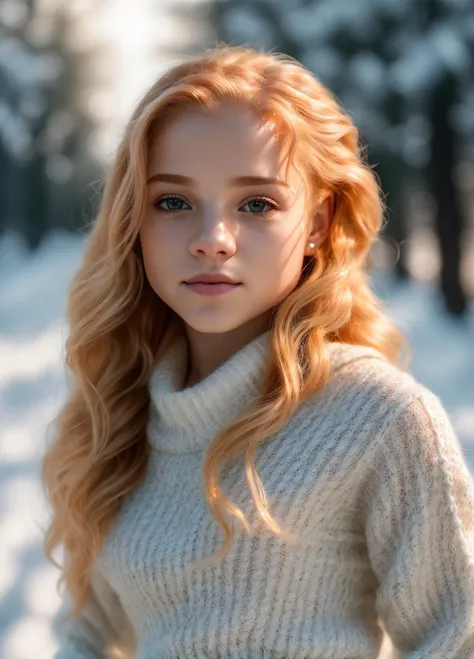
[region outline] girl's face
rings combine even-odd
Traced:
[[[145,270],[150,284],[158,296],[181,317],[189,328],[202,333],[229,332],[245,324],[267,329],[271,310],[295,288],[301,275],[303,256],[315,253],[308,243],[321,244],[327,235],[329,219],[329,204],[325,202],[308,216],[304,182],[295,169],[290,169],[288,177],[278,141],[271,127],[248,110],[231,104],[212,110],[190,109],[171,119],[150,144],[147,180],[148,207],[140,233]],[[192,278],[210,274],[224,275],[236,283],[225,286],[186,283]]]

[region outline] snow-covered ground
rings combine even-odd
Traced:
[[[9,236],[0,241],[0,408],[1,412],[0,461],[0,659],[50,659],[56,644],[50,632],[50,619],[58,604],[58,596],[55,591],[56,571],[46,563],[41,547],[42,531],[48,518],[39,483],[39,463],[45,446],[47,427],[65,398],[65,374],[63,364],[63,348],[66,332],[63,316],[68,283],[81,258],[82,239],[66,234],[57,233],[49,236],[34,255],[29,257],[20,238]],[[375,275],[375,288],[410,340],[413,351],[412,369],[417,378],[439,394],[449,412],[463,446],[467,462],[474,472],[474,305],[466,322],[456,321],[445,316],[433,285],[429,284],[398,285],[386,274]]]

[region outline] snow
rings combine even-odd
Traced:
[[[410,97],[414,97],[417,94],[424,94],[434,86],[442,76],[445,70],[445,65],[438,53],[434,41],[427,39],[418,39],[409,46],[404,51],[397,61],[392,65],[390,77],[391,86],[397,91]]]
[[[365,107],[369,106],[373,103],[380,102],[388,90],[385,81],[387,74],[387,68],[382,59],[378,57],[375,53],[368,51],[360,51],[351,58],[346,66],[348,83],[354,96],[359,98],[359,104]]]
[[[16,158],[20,159],[32,146],[32,142],[28,124],[4,102],[0,101],[0,138]]]
[[[64,343],[67,333],[64,315],[68,284],[81,259],[83,239],[59,232],[50,235],[32,256],[19,236],[13,233],[0,238],[0,512],[0,659],[51,659],[56,645],[49,625],[59,603],[56,587],[57,572],[42,555],[42,535],[48,519],[39,481],[40,462],[53,418],[65,400]],[[390,70],[374,53],[362,52],[347,64],[330,44],[330,38],[339,31],[359,35],[377,29],[375,17],[379,12],[400,21],[416,6],[416,0],[330,0],[288,7],[284,0],[272,0],[277,9],[285,8],[285,29],[302,47],[304,63],[328,84],[347,70],[349,106],[360,124],[372,128],[372,136],[389,134],[376,104],[391,87],[415,99],[436,82],[447,68],[464,76],[468,57],[465,40],[474,37],[474,16],[471,11],[471,0],[445,0],[446,4],[466,11],[456,25],[447,22],[424,34],[404,21],[402,30],[391,36],[398,58]],[[433,283],[397,284],[385,270],[379,270],[374,276],[374,286],[410,342],[413,352],[412,369],[417,378],[441,397],[463,447],[467,463],[474,472],[474,304],[465,322],[446,317]],[[153,6],[150,0],[134,5],[125,0],[105,3],[97,30],[121,47],[113,64],[117,77],[112,89],[118,125],[147,85],[169,63],[168,57],[152,58],[150,45],[167,47],[176,39],[181,45],[195,38],[195,23],[177,25],[174,17],[160,10],[153,21],[142,6]],[[61,62],[53,56],[34,57],[15,38],[4,38],[0,43],[0,68],[15,90],[40,92],[43,86],[51,85],[61,72]],[[41,110],[39,97],[29,96],[15,114],[6,104],[0,104],[0,136],[17,159],[23,157],[31,146],[28,120]],[[256,10],[235,7],[227,16],[226,28],[236,41],[259,42],[265,49],[274,46],[271,31]],[[452,121],[465,133],[473,124],[474,91],[470,89],[453,112]],[[415,125],[402,140],[396,127],[393,140],[406,150],[407,159],[423,156],[419,132]],[[0,2],[1,19],[12,25],[21,20],[21,1]],[[69,126],[56,121],[53,126],[60,131],[47,136],[52,144],[63,140]],[[370,108],[360,106],[360,89],[371,101]],[[160,7],[173,6],[173,0],[161,0]]]
[[[65,233],[49,234],[36,253],[30,256],[20,237],[11,233],[0,240],[0,411],[2,422],[0,441],[0,538],[0,659],[51,659],[56,644],[50,629],[51,617],[59,605],[59,597],[55,591],[57,574],[42,555],[42,534],[48,515],[39,484],[39,466],[50,424],[65,398],[65,370],[63,364],[63,346],[66,335],[64,316],[66,295],[71,277],[80,262],[84,239]],[[374,276],[374,287],[409,338],[413,351],[412,368],[417,378],[438,393],[446,406],[463,447],[467,463],[474,469],[474,307],[466,321],[456,321],[443,314],[441,304],[432,283],[397,285],[386,271],[380,270]]]
[[[14,85],[21,90],[25,90],[43,83],[54,83],[62,72],[63,67],[63,63],[59,55],[52,53],[42,53],[41,55],[27,51],[20,39],[13,37],[3,37],[0,43],[0,67],[6,76],[7,74]]]
[[[447,69],[460,76],[468,74],[471,62],[471,55],[469,46],[460,35],[458,26],[455,21],[446,21],[438,25],[434,25],[429,36],[440,58],[444,63]]]
[[[344,60],[335,49],[328,46],[323,46],[317,48],[309,47],[303,53],[301,59],[302,63],[316,75],[320,79],[323,84],[329,84],[345,71],[346,64]]]
[[[268,50],[274,45],[276,37],[273,28],[268,22],[260,13],[256,7],[249,7],[244,9],[234,6],[224,13],[222,19],[222,24],[230,42],[244,38],[245,44],[259,49]]]
[[[285,16],[285,30],[296,40],[305,44],[318,43],[323,40],[328,41],[338,32],[343,31],[359,37],[377,28],[377,17],[374,11],[370,0],[360,0],[356,3],[351,0],[326,0],[318,3],[302,3],[296,6],[289,7]],[[240,38],[246,39],[241,33]]]

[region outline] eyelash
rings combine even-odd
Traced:
[[[169,215],[174,214],[179,211],[173,211],[165,209],[160,207],[159,204],[168,199],[180,199],[185,203],[190,206],[189,202],[183,197],[177,194],[166,194],[160,196],[153,204],[157,211],[164,214]]]
[[[271,199],[265,196],[260,196],[256,195],[258,196],[253,196],[246,199],[241,205],[241,207],[253,201],[262,201],[271,206],[270,210],[257,213],[249,213],[253,215],[264,216],[271,215],[279,209],[279,206]]]
[[[270,210],[252,213],[253,212],[248,212],[248,214],[263,216],[267,216],[272,214],[279,209],[279,206],[271,199],[265,196],[260,196],[253,196],[246,199],[242,202],[239,208],[253,201],[262,201],[271,206]],[[160,207],[159,204],[168,199],[180,199],[186,204],[190,206],[189,202],[185,198],[178,194],[166,194],[159,197],[153,204],[157,211],[169,215],[175,214],[180,211],[172,211]],[[246,213],[246,211],[241,211]]]

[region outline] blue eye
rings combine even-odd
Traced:
[[[157,201],[154,205],[158,208],[169,212],[173,212],[185,210],[189,210],[192,208],[182,198],[175,196],[168,196]],[[167,204],[164,207],[163,204]]]
[[[265,198],[258,197],[247,201],[244,205],[239,208],[239,211],[254,213],[265,213],[276,209],[276,205],[271,202]]]

